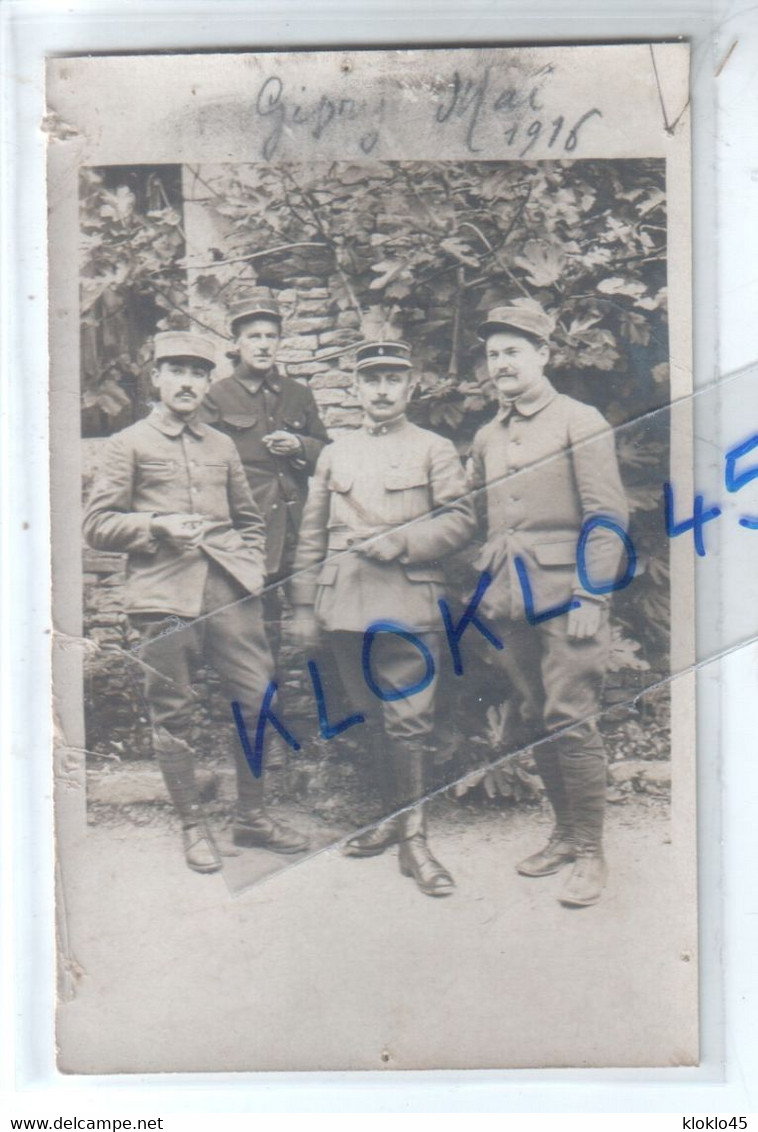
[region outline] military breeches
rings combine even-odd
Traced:
[[[500,621],[496,623],[496,631],[506,646],[500,653],[488,649],[488,659],[507,674],[518,696],[523,720],[535,737],[560,732],[554,741],[563,750],[593,750],[603,754],[604,744],[596,722],[610,642],[610,630],[607,610],[605,609],[597,636],[586,640],[573,640],[568,637],[566,615],[533,626],[526,622]]]
[[[395,699],[380,699],[367,683],[363,667],[364,633],[344,631],[333,631],[326,634],[336,662],[341,679],[352,708],[365,716],[366,722],[361,727],[370,728],[375,735],[381,727],[389,739],[402,741],[417,740],[428,741],[434,727],[434,703],[440,648],[440,635],[436,633],[416,633],[428,650],[434,664],[434,674],[430,682],[415,694]],[[370,658],[370,673],[377,687],[387,692],[409,689],[425,680],[428,670],[427,660],[416,645],[393,633],[379,633],[374,637]]]
[[[264,629],[260,599],[251,597],[237,582],[218,567],[211,564],[204,591],[202,613],[198,619],[191,621],[159,615],[132,615],[132,622],[142,635],[143,643],[139,656],[146,666],[144,681],[145,694],[153,727],[163,726],[176,735],[185,730],[198,703],[192,689],[193,668],[198,664],[211,666],[221,678],[227,699],[241,703],[246,720],[255,720],[274,668]],[[230,706],[229,713],[230,727],[234,724]],[[244,607],[237,603],[245,599]]]
[[[605,748],[596,720],[610,640],[608,614],[605,610],[598,635],[591,639],[576,641],[567,636],[567,617],[556,618],[536,626],[520,622],[498,623],[497,630],[505,644],[504,650],[496,654],[495,663],[507,673],[519,698],[522,717],[535,741],[557,732],[554,737],[534,747],[534,758],[554,811],[558,827],[579,846],[598,846],[602,840],[606,787]]]
[[[274,658],[275,666],[279,665],[282,636],[283,631],[282,626],[284,610],[289,603],[289,581],[292,573],[297,541],[297,531],[292,520],[288,518],[278,571],[268,575],[262,598],[262,607],[266,633],[270,648]]]

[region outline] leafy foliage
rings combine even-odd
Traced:
[[[98,410],[110,426],[118,425],[118,418],[146,391],[139,386],[149,357],[145,330],[186,324],[187,289],[185,272],[181,263],[185,245],[181,212],[169,202],[160,176],[155,172],[146,176],[142,202],[130,184],[109,185],[107,171],[84,169],[80,181],[80,253],[82,364],[82,402],[84,410]]]
[[[486,374],[476,326],[488,308],[503,303],[540,303],[557,322],[548,372],[559,390],[595,404],[617,429],[619,457],[632,511],[631,532],[640,560],[635,584],[616,597],[612,676],[649,682],[667,669],[668,613],[668,552],[661,515],[660,484],[667,477],[668,423],[664,413],[649,415],[667,403],[669,385],[666,310],[665,164],[655,159],[621,161],[336,163],[317,165],[260,164],[186,168],[184,182],[194,203],[211,213],[218,236],[204,263],[186,262],[181,200],[162,189],[163,177],[150,172],[142,192],[105,171],[86,171],[82,178],[83,396],[88,412],[94,407],[116,427],[123,406],[139,398],[145,360],[144,341],[156,326],[186,325],[189,311],[225,305],[253,281],[282,289],[305,277],[328,288],[338,330],[316,356],[327,358],[350,349],[362,334],[402,336],[412,344],[419,385],[412,413],[418,422],[454,438],[464,454],[475,431],[493,412],[494,390]]]
[[[330,285],[338,308],[356,310],[365,328],[405,337],[413,343],[416,366],[421,375],[418,420],[442,431],[472,434],[492,399],[483,371],[475,328],[483,311],[501,302],[537,301],[558,320],[550,366],[556,380],[591,382],[593,400],[615,424],[638,415],[640,408],[665,401],[664,374],[653,367],[665,363],[665,208],[663,163],[647,160],[622,162],[574,161],[531,163],[339,163],[321,166],[225,166],[204,175],[204,186],[213,193],[207,205],[224,221],[224,245],[212,250],[219,267],[199,281],[207,298],[253,275],[261,282],[284,287],[295,275],[331,272]]]

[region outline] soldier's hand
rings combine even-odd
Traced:
[[[395,561],[406,549],[406,544],[403,535],[398,532],[392,532],[377,538],[356,548],[358,553],[363,557],[373,561],[384,562]]]
[[[295,435],[285,430],[277,430],[262,437],[263,442],[272,454],[280,456],[283,455],[290,455],[301,450],[301,446],[299,438]]]
[[[319,640],[319,633],[317,621],[312,606],[295,606],[290,624],[290,629],[294,645],[305,651],[312,651],[317,648]]]
[[[579,640],[590,639],[595,637],[600,627],[603,612],[603,608],[598,602],[584,601],[579,607],[571,610],[568,615],[567,633],[570,639]]]
[[[253,586],[249,586],[249,592],[252,596],[257,597],[261,595],[265,587],[267,578],[265,571],[261,566],[259,573],[259,581]]]
[[[203,536],[205,528],[205,519],[202,515],[183,513],[154,516],[150,526],[151,534],[160,539],[172,543],[177,549],[184,550],[193,549],[198,546]]]

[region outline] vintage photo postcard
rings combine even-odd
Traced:
[[[80,57],[48,61],[50,353],[55,671],[59,1069],[76,1074],[293,1070],[508,1069],[693,1066],[698,1060],[694,639],[691,441],[689,50],[683,42],[629,45]]]

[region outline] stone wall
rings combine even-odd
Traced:
[[[333,437],[360,425],[362,415],[353,390],[353,348],[360,339],[360,318],[353,311],[339,311],[328,286],[316,277],[301,277],[294,280],[294,285],[279,292],[279,300],[285,313],[283,336],[278,358],[279,368],[288,376],[309,385],[313,392],[323,421]]]
[[[186,238],[189,309],[200,325],[218,335],[219,357],[216,378],[228,376],[233,364],[227,312],[229,305],[253,285],[269,285],[277,295],[285,318],[278,365],[288,376],[311,386],[326,426],[332,436],[360,425],[361,414],[352,391],[353,351],[363,337],[362,316],[357,309],[340,309],[336,296],[345,294],[344,281],[336,275],[333,260],[313,249],[295,248],[283,258],[274,255],[250,262],[236,258],[237,237],[234,219],[223,215],[209,203],[207,186],[211,186],[220,170],[213,166],[185,167],[183,174],[184,228]]]

